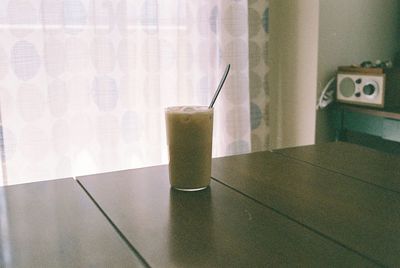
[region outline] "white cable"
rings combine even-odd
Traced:
[[[334,99],[333,95],[335,91],[334,89],[330,91],[328,91],[331,85],[336,79],[336,75],[329,80],[320,95],[318,102],[316,106],[316,109],[322,109],[328,106]]]

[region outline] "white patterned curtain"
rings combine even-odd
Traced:
[[[0,94],[1,124],[0,133],[2,169],[0,184],[11,184],[73,176],[166,163],[167,159],[165,136],[164,106],[189,104],[208,105],[227,63],[232,65],[230,75],[216,104],[214,130],[214,156],[248,152],[251,148],[251,133],[249,87],[248,5],[246,0],[195,1],[185,0],[0,0]]]
[[[266,150],[270,149],[269,139],[270,127],[269,121],[270,109],[270,99],[268,78],[269,70],[268,55],[269,33],[269,1],[263,0],[248,0],[248,18],[249,50],[249,74],[250,96],[251,126],[251,147],[252,151]]]

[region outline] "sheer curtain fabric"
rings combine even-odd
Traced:
[[[138,1],[86,0],[1,0],[0,5],[0,87],[2,179],[0,184],[12,184],[161,164],[167,163],[167,147],[165,139],[164,107],[172,105],[208,105],[226,65],[230,63],[232,67],[228,80],[216,104],[214,128],[213,156],[248,152],[251,147],[251,134],[249,100],[248,10],[246,0],[233,1],[145,0]]]

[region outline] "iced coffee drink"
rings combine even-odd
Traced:
[[[192,191],[204,189],[210,184],[211,168],[212,142],[213,118],[213,108],[209,108],[204,106],[181,106],[166,108],[165,114],[166,118],[167,138],[169,153],[169,173],[170,183],[172,187],[179,190]]]

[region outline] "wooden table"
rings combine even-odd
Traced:
[[[386,265],[395,266],[400,264],[400,195],[397,190],[400,184],[400,158],[346,143],[329,144],[281,150],[274,153],[265,152],[216,159],[214,167],[214,176],[223,183],[241,192],[294,221],[307,227],[328,239],[380,265]],[[378,162],[371,165],[371,160]],[[349,157],[349,150],[353,157]],[[363,176],[368,173],[372,175]]]
[[[50,218],[50,223],[41,219],[40,224],[59,227],[48,232],[48,239],[53,238],[55,244],[76,242],[78,237],[86,241],[91,240],[96,247],[88,248],[81,244],[80,255],[77,261],[107,264],[116,261],[113,266],[127,266],[173,267],[263,267],[267,266],[342,267],[376,267],[400,265],[400,158],[355,145],[340,142],[218,158],[214,159],[211,186],[206,190],[188,193],[171,190],[169,186],[167,166],[159,166],[78,177],[74,187],[71,180],[61,182],[73,185],[66,187],[62,186],[42,196],[35,209],[57,200],[66,200],[52,209],[56,216],[49,212],[45,215]],[[28,185],[34,188],[19,193],[19,198],[39,195],[47,183],[57,185],[57,181]],[[52,261],[62,259],[61,263],[75,255],[74,250],[64,253],[53,250],[42,258]],[[34,227],[18,227],[15,233],[41,230],[38,223]],[[28,252],[33,242],[25,246],[21,237],[16,244],[15,250],[21,247]],[[10,250],[16,261],[26,264],[30,256],[22,257]],[[28,186],[11,186],[7,191],[15,191]],[[17,216],[9,226],[21,224]],[[25,219],[35,218],[34,208]],[[13,241],[9,236],[6,240],[2,234],[2,242]],[[75,226],[82,225],[81,229],[70,227],[70,221]],[[36,245],[42,240],[33,235]],[[74,207],[72,211],[67,207],[70,201]],[[87,226],[97,226],[94,231]],[[45,249],[53,247],[41,245]],[[70,196],[71,186],[74,193]],[[82,266],[80,262],[74,266]],[[93,203],[87,202],[91,198]]]
[[[65,179],[19,185],[0,187],[0,267],[120,267],[141,266],[142,262],[120,237],[117,232],[85,193],[73,179]]]
[[[170,190],[166,166],[116,172],[80,177],[79,181],[92,197],[146,261],[148,265],[158,267],[201,266],[214,267],[283,265],[294,266],[394,266],[400,264],[400,177],[399,169],[400,159],[361,147],[342,143],[336,143],[323,146],[302,147],[272,152],[264,152],[213,159],[213,178],[210,189],[196,193],[183,193]],[[374,165],[368,161],[378,161]],[[355,160],[352,166],[352,153]],[[342,156],[346,155],[350,162]]]

